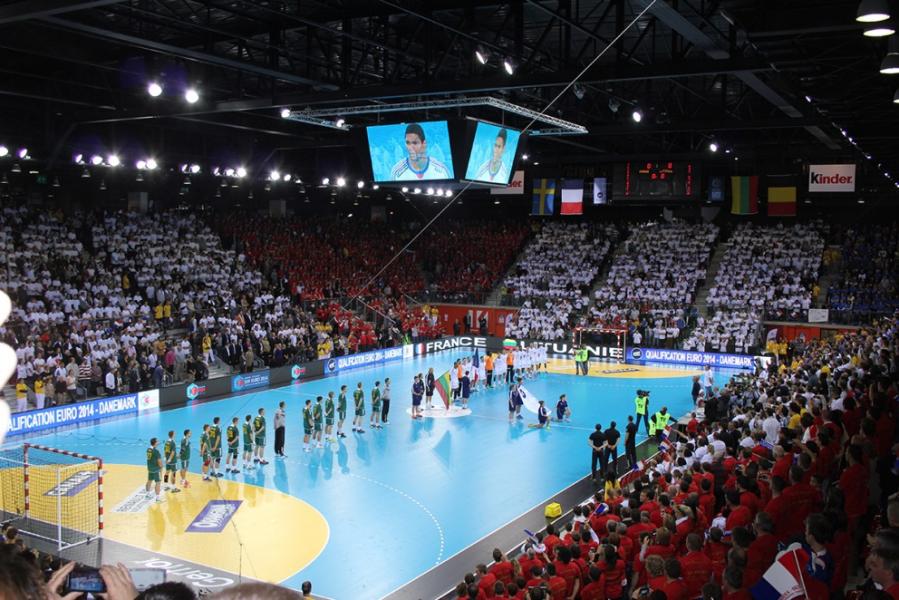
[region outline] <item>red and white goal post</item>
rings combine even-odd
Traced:
[[[103,528],[103,462],[101,458],[70,451],[34,444],[26,443],[20,446],[0,450],[0,521],[16,528],[23,534],[53,543],[60,550],[88,542],[101,536]]]
[[[627,347],[627,327],[597,323],[591,326],[581,326],[574,328],[572,335],[573,345],[578,346],[584,345],[591,351],[591,355],[603,359],[612,359],[622,363],[626,361]]]

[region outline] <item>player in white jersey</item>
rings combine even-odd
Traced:
[[[391,180],[396,181],[439,180],[452,178],[448,166],[428,155],[427,143],[424,132],[420,125],[416,123],[411,123],[406,127],[405,136],[405,144],[408,156],[396,163],[391,170]]]

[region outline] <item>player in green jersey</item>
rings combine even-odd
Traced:
[[[337,408],[338,417],[337,432],[337,437],[346,437],[343,431],[343,427],[346,416],[347,408],[347,400],[346,396],[347,392],[347,386],[343,384],[340,388],[340,393],[338,397]]]
[[[181,481],[182,487],[185,488],[191,486],[186,476],[189,468],[190,454],[190,445],[191,429],[185,429],[180,443]]]
[[[310,452],[309,442],[313,432],[313,412],[311,400],[306,399],[303,411],[303,429],[304,433],[303,444],[303,448],[304,452]]]
[[[165,472],[163,477],[166,491],[170,491],[174,493],[181,491],[175,486],[177,466],[177,444],[175,438],[175,430],[168,431],[168,437],[164,444],[163,452],[165,460]]]
[[[199,450],[201,455],[203,481],[209,481],[210,479],[209,471],[211,460],[211,451],[209,437],[209,432],[210,426],[207,424],[203,424],[202,431],[200,438],[200,446]]]
[[[365,415],[363,383],[358,381],[357,388],[353,393],[354,408],[353,431],[357,433],[366,433],[362,427],[363,416]]]
[[[323,448],[322,438],[323,428],[323,418],[324,410],[322,402],[322,396],[318,396],[315,404],[313,407],[313,439],[316,443],[316,448]]]
[[[269,463],[264,458],[266,431],[266,421],[264,415],[264,408],[259,408],[257,416],[253,419],[255,454],[254,463],[257,462],[261,465],[266,465]]]
[[[335,407],[334,402],[334,392],[329,390],[324,406],[325,435],[330,443],[336,441],[332,434],[334,421],[334,411]]]
[[[240,469],[237,468],[239,449],[240,436],[239,421],[238,417],[233,417],[232,422],[227,428],[226,432],[227,440],[226,471],[233,474],[240,473]]]
[[[221,445],[222,441],[222,435],[220,425],[220,417],[216,416],[213,420],[213,424],[209,429],[208,436],[210,449],[211,465],[211,471],[210,475],[213,477],[220,477],[224,474],[219,471],[222,451]]]
[[[370,428],[374,429],[376,428],[380,429],[381,427],[380,421],[381,413],[381,399],[380,381],[376,381],[374,387],[371,392],[372,413],[370,419]]]
[[[251,470],[255,468],[252,459],[254,451],[253,440],[253,433],[252,416],[247,413],[243,427],[243,468],[247,470]]]
[[[150,445],[146,452],[148,475],[145,488],[147,497],[154,497],[151,491],[151,487],[155,486],[155,502],[162,502],[161,496],[160,471],[163,465],[163,462],[159,451],[157,448],[158,440],[154,436],[150,441]]]

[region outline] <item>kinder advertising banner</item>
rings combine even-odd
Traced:
[[[497,188],[491,188],[490,193],[493,195],[523,195],[524,191],[524,170],[518,170],[514,172],[512,180],[508,186]]]
[[[129,394],[121,396],[102,398],[86,402],[42,409],[12,415],[8,436],[20,435],[57,427],[80,424],[112,416],[134,414],[138,413],[138,394]]]
[[[268,386],[270,382],[270,373],[267,369],[263,371],[246,373],[232,377],[231,388],[232,392],[238,392]]]
[[[325,371],[327,373],[332,373],[342,370],[372,365],[394,360],[402,359],[404,356],[404,346],[377,350],[356,354],[337,357],[327,360]]]
[[[703,365],[710,365],[714,367],[725,367],[732,368],[755,369],[755,356],[738,354],[726,354],[706,352],[665,349],[645,348],[635,347],[627,349],[627,361],[644,362],[652,362],[674,364]]]
[[[854,192],[856,189],[856,164],[831,164],[827,165],[809,165],[809,192]]]

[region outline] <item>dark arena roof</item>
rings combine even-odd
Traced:
[[[892,39],[864,37],[865,24],[855,21],[857,1],[522,0],[514,2],[406,1],[197,1],[193,0],[81,1],[33,0],[0,3],[2,67],[0,136],[8,148],[27,147],[33,162],[51,176],[80,176],[71,161],[77,155],[118,153],[129,168],[140,156],[158,156],[162,167],[198,163],[206,175],[214,166],[245,165],[253,179],[275,168],[309,179],[338,174],[368,179],[363,126],[413,118],[477,117],[521,128],[530,123],[529,109],[582,126],[587,133],[553,136],[554,124],[536,123],[526,149],[535,176],[592,174],[603,163],[648,157],[698,161],[725,174],[780,173],[812,163],[859,163],[859,191],[872,200],[894,189],[891,170],[898,172],[893,78],[879,71]],[[488,97],[515,105],[513,111],[471,100]],[[196,88],[200,100],[189,105],[182,96],[188,87]],[[164,91],[156,98],[147,94],[148,83],[157,81]],[[631,118],[636,109],[644,116],[639,124]],[[299,120],[280,117],[286,108]],[[341,118],[345,131],[332,127]]]

